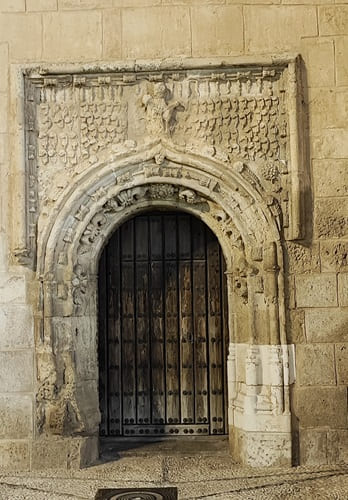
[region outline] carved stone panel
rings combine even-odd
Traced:
[[[27,71],[25,78],[26,162],[26,214],[25,228],[13,252],[20,262],[35,266],[38,218],[42,216],[43,224],[64,192],[83,175],[98,165],[104,165],[120,157],[141,151],[159,142],[177,151],[200,156],[223,165],[227,175],[230,170],[237,169],[247,185],[258,192],[278,219],[279,230],[286,228],[288,239],[299,238],[299,192],[300,148],[297,142],[298,122],[297,104],[298,98],[298,75],[296,60],[276,65],[261,65],[214,67],[207,69],[180,69],[173,71],[132,71],[120,72],[40,74],[38,70]],[[160,154],[154,159],[160,167],[164,159]],[[189,202],[191,193],[181,194]],[[114,201],[122,206],[126,199]]]

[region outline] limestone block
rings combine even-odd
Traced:
[[[317,26],[316,9],[312,6],[244,6],[245,26],[245,33],[246,51],[249,53],[259,53],[270,52],[274,53],[275,47],[277,51],[298,50],[300,45],[300,39],[305,36],[309,37],[317,35]]]
[[[348,157],[348,130],[344,128],[336,128],[322,131],[321,134],[313,135],[312,150],[312,157],[321,159],[322,158],[326,159],[327,158],[344,158]]]
[[[22,276],[12,276],[6,273],[0,273],[0,304],[26,304],[26,289],[25,278]]]
[[[86,380],[79,384],[76,389],[76,395],[80,412],[83,420],[86,424],[85,430],[87,434],[92,434],[98,433],[98,428],[100,421],[99,403],[98,394],[98,390],[97,373],[95,380]]]
[[[113,0],[58,0],[58,6],[60,10],[65,10],[86,9],[90,9],[107,8],[112,7]]]
[[[113,0],[113,6],[116,7],[138,7],[153,6],[161,4],[170,3],[171,3],[170,1],[166,2],[161,0]],[[172,2],[173,3],[178,4],[182,3],[184,5],[185,1],[181,2]]]
[[[7,238],[5,232],[1,231],[0,232],[0,273],[6,271],[7,269],[7,261],[8,251]],[[0,216],[0,229],[1,227],[3,222]],[[0,202],[1,204],[1,200],[0,198]],[[1,143],[0,146],[1,148]]]
[[[19,61],[36,60],[40,58],[42,53],[42,31],[41,18],[40,14],[5,14],[0,16],[0,41],[9,42],[9,47],[11,59],[13,61]]]
[[[328,463],[331,464],[348,463],[348,430],[331,430],[327,432],[328,450]]]
[[[7,94],[3,92],[4,93],[0,93],[0,133],[6,133],[8,129],[8,99]]]
[[[103,54],[105,58],[121,58],[121,11],[117,9],[110,11],[103,12]]]
[[[272,433],[250,432],[245,432],[234,427],[230,431],[230,439],[231,455],[235,460],[254,467],[277,466],[291,465],[291,437],[290,433]]]
[[[330,344],[308,344],[306,345],[296,345],[296,357],[297,379],[301,386],[322,385],[335,385],[336,383],[334,349],[334,345]]]
[[[88,317],[76,318],[74,330],[75,334],[73,337],[74,346],[74,350],[76,353],[76,371],[80,379],[89,380],[97,377],[98,369],[96,342],[97,336],[96,332],[97,326],[97,317]]]
[[[348,385],[348,344],[346,343],[335,344],[336,369],[337,371],[337,380],[338,384]]]
[[[331,160],[313,160],[313,175],[315,195],[319,197],[325,197],[344,196],[348,195],[348,159],[335,160],[329,159]],[[344,106],[346,116],[348,116],[348,107]],[[347,105],[348,103],[348,93],[347,95]]]
[[[290,322],[288,336],[288,341],[291,343],[298,344],[306,342],[305,335],[305,314],[303,310],[294,309],[290,311]]]
[[[310,246],[306,246],[302,243],[292,242],[286,242],[286,246],[287,250],[289,267],[289,272],[299,274],[313,272],[319,272],[320,268],[319,245],[316,243],[314,243]]]
[[[342,273],[338,275],[338,287],[339,305],[342,306],[348,306],[348,273]]]
[[[324,36],[329,35],[341,35],[348,34],[348,6],[340,5],[333,6],[324,6],[319,8],[319,34]]]
[[[348,50],[348,35],[343,37],[339,37],[336,41],[336,77],[337,85],[348,85],[348,60],[347,56]]]
[[[328,426],[333,429],[343,428],[347,428],[347,389],[344,387],[321,387],[313,386],[311,387],[296,387],[295,392],[293,411],[295,417],[299,419],[300,427],[305,427]]]
[[[337,306],[337,281],[336,274],[331,274],[328,273],[324,274],[306,274],[295,276],[296,296],[296,301],[297,307],[324,307]]]
[[[314,87],[315,88],[309,88],[308,94],[310,129],[315,134],[320,134],[323,129],[345,128],[346,124],[346,118],[348,111],[348,89],[338,88],[339,89]]]
[[[26,0],[26,6],[27,12],[46,11],[53,11],[57,10],[57,1],[59,0]]]
[[[30,466],[30,460],[29,443],[26,441],[15,440],[9,441],[0,441],[0,472],[1,469],[13,471],[23,470],[29,470]]]
[[[72,468],[78,468],[82,465],[95,461],[98,457],[98,442],[97,438],[90,437],[72,438],[64,438],[58,437],[56,438],[41,438],[32,442],[32,463],[31,465],[33,470],[47,469]]]
[[[240,6],[207,6],[203,7],[195,7],[191,9],[192,29],[192,56],[204,56],[223,55],[226,56],[242,53],[244,48],[243,31],[243,23],[242,10]]]
[[[313,466],[322,465],[327,463],[327,433],[326,431],[311,429],[302,429],[300,432],[300,461],[301,465],[308,465]]]
[[[33,390],[34,368],[33,352],[29,350],[21,350],[19,351],[0,351],[0,388],[1,392],[29,392]]]
[[[26,9],[25,0],[1,0],[0,7],[0,12],[25,12]]]
[[[8,157],[8,134],[0,134],[0,164],[4,164],[7,161]]]
[[[32,430],[32,400],[31,396],[23,395],[0,395],[0,439],[13,438],[20,439],[30,437]]]
[[[43,14],[43,53],[46,60],[61,61],[73,61],[92,60],[101,57],[102,49],[102,14],[97,11],[67,12],[49,13]]]
[[[326,239],[331,238],[342,238],[348,236],[348,198],[342,198],[336,198],[316,199],[314,206],[314,230],[317,237]]]
[[[0,92],[6,92],[8,88],[8,44],[6,43],[1,43],[0,46],[0,68],[1,66],[2,70],[0,73]]]
[[[264,4],[262,5],[270,4],[277,5],[275,4],[286,3],[284,0],[247,0],[249,1],[245,1],[244,4],[248,4],[252,5],[257,4]],[[226,0],[226,3],[229,4],[241,4],[244,3],[240,0]],[[306,2],[301,2],[304,3]]]
[[[317,38],[313,39],[304,38],[302,41],[303,55],[307,71],[307,83],[309,87],[334,86],[335,84],[334,48],[334,42],[331,40],[321,40]]]
[[[32,313],[29,306],[21,305],[14,305],[0,305],[0,329],[1,333],[0,338],[0,350],[33,347],[33,322]]]
[[[348,271],[348,241],[322,241],[320,245],[320,254],[322,271]]]
[[[348,310],[344,309],[318,309],[314,310],[305,310],[305,319],[306,333],[308,342],[348,342]]]
[[[123,11],[122,16],[122,33],[123,55],[126,58],[153,58],[186,55],[191,55],[191,36],[189,12],[186,7],[177,6],[164,8],[158,7],[153,7],[134,9],[130,8]],[[170,29],[166,28],[170,25]]]

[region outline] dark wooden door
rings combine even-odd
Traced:
[[[226,357],[227,337],[226,294],[223,256],[217,239],[205,224],[194,217],[183,213],[156,212],[134,217],[115,232],[101,256],[99,272],[99,388],[101,416],[100,434],[106,436],[214,435],[226,433]]]

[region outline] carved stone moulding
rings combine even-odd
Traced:
[[[277,218],[278,227],[287,239],[301,239],[301,215],[302,197],[305,187],[303,135],[301,131],[301,81],[299,57],[287,57],[276,60],[233,62],[185,60],[179,62],[133,64],[126,67],[85,67],[19,68],[15,74],[18,84],[22,85],[25,111],[16,109],[19,120],[23,122],[25,150],[25,162],[18,161],[18,178],[23,179],[22,209],[17,211],[16,232],[13,244],[13,256],[20,263],[36,269],[38,244],[41,230],[57,210],[65,194],[74,186],[78,189],[80,177],[92,173],[98,176],[98,166],[112,164],[116,175],[118,162],[128,155],[134,155],[151,147],[155,142],[165,144],[173,151],[212,160],[227,176],[233,169],[239,172],[245,187],[256,191]],[[154,158],[154,164],[166,169],[164,155],[159,148]]]

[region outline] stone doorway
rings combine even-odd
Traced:
[[[227,433],[227,356],[228,332],[225,263],[218,240],[211,230],[197,218],[183,212],[156,211],[139,215],[128,220],[113,234],[101,256],[99,268],[99,394],[101,415],[100,436],[150,437],[177,437],[222,435]]]
[[[27,69],[19,73],[18,88],[24,84],[25,116],[17,116],[19,124],[25,121],[25,163],[21,149],[15,176],[21,196],[12,244],[13,260],[31,269],[33,280],[37,382],[35,401],[34,447],[42,448],[41,440],[47,440],[52,448],[61,447],[67,460],[73,455],[79,457],[80,463],[90,463],[98,453],[100,415],[98,392],[98,265],[102,251],[113,233],[128,220],[148,210],[180,210],[193,216],[208,226],[218,239],[226,262],[228,325],[227,385],[228,399],[228,432],[234,459],[253,465],[288,464],[291,460],[290,386],[294,381],[293,346],[287,344],[285,243],[301,237],[302,196],[299,187],[302,182],[302,151],[298,124],[301,119],[298,95],[299,61],[294,59],[234,65],[217,61],[201,64],[193,60],[159,70],[157,63],[105,69],[60,67]]]

